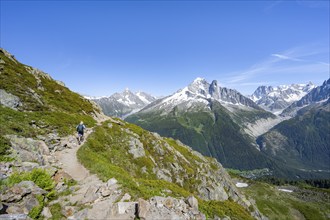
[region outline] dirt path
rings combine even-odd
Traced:
[[[82,165],[79,162],[77,158],[76,154],[78,150],[86,140],[88,137],[92,132],[89,128],[85,133],[85,139],[81,145],[78,145],[77,141],[69,143],[68,144],[66,149],[61,151],[56,151],[55,156],[57,159],[62,169],[67,173],[74,179],[79,182],[80,182],[85,179],[90,175],[88,170]]]
[[[58,151],[54,154],[64,172],[68,173],[72,178],[80,183],[82,183],[86,182],[86,180],[94,182],[100,182],[100,181],[96,175],[91,175],[87,169],[81,164],[80,163],[77,158],[77,152],[79,149],[85,142],[88,138],[89,135],[93,132],[93,128],[87,128],[84,135],[84,141],[79,146],[75,137],[71,135],[72,136],[65,137],[64,140],[67,144],[66,150]],[[111,120],[112,119],[108,117],[104,117],[97,121],[97,125],[99,125],[104,121],[109,119]]]

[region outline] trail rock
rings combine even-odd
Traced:
[[[62,215],[63,215],[68,218],[68,217],[73,216],[73,215],[76,211],[77,208],[73,206],[65,206],[64,209],[63,207],[61,211]]]
[[[146,201],[143,199],[139,198],[138,201],[138,217],[142,220],[146,220],[147,214],[148,213],[150,208],[150,204]]]
[[[59,171],[55,174],[54,179],[55,183],[64,182],[64,180],[71,180],[73,179],[69,174],[62,170],[60,171]]]
[[[123,197],[121,198],[120,202],[130,201],[131,197],[128,193],[125,193]]]
[[[98,186],[93,185],[89,187],[86,192],[84,196],[84,199],[82,201],[83,204],[88,203],[94,202],[95,200],[99,198],[99,194],[98,196],[97,192],[99,188]]]
[[[129,214],[130,215],[135,216],[137,203],[135,202],[116,202],[112,208],[112,214],[116,216],[117,215]]]

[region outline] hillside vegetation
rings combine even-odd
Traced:
[[[300,170],[305,172],[296,173],[302,178],[330,178],[330,102],[328,101],[315,106],[307,107],[298,111],[297,116],[289,120],[280,123],[268,132],[257,139],[262,151],[266,154],[285,164],[289,168]]]
[[[78,157],[82,163],[93,172],[97,173],[100,178],[104,180],[114,177],[119,181],[128,192],[136,198],[141,197],[147,199],[154,196],[186,197],[191,194],[199,198],[200,206],[201,210],[210,217],[219,216],[230,216],[236,219],[249,219],[251,218],[246,209],[234,202],[235,201],[247,208],[247,204],[244,199],[231,183],[229,177],[221,166],[216,160],[204,157],[193,151],[179,142],[166,138],[164,139],[157,135],[144,130],[135,125],[124,122],[117,119],[118,123],[107,121],[101,126],[96,128],[95,132],[90,136],[87,142],[78,152]]]
[[[322,220],[329,219],[330,215],[330,193],[329,189],[318,189],[306,184],[302,185],[294,185],[286,184],[276,185],[244,178],[230,172],[231,176],[235,181],[247,183],[249,187],[240,188],[242,192],[249,198],[253,198],[256,202],[256,204],[261,213],[268,217],[270,220],[281,219],[286,219],[290,220],[293,219]]]
[[[203,107],[197,107],[188,111],[182,111],[175,107],[169,114],[164,114],[160,111],[140,112],[132,115],[125,119],[128,122],[137,124],[145,129],[156,132],[163,136],[170,137],[177,139],[190,146],[195,150],[207,156],[211,156],[217,159],[224,167],[240,169],[255,169],[267,167],[268,160],[258,151],[253,143],[253,139],[246,134],[243,133],[241,128],[232,118],[229,112],[217,101],[211,101],[210,110]],[[240,119],[245,121],[252,120],[256,120],[256,114],[243,115]],[[235,120],[238,120],[236,116]]]
[[[94,126],[95,122],[92,116],[100,112],[92,103],[66,88],[63,83],[53,80],[49,75],[41,71],[22,64],[16,60],[9,53],[2,49],[0,51],[0,92],[1,96],[0,115],[0,122],[1,126],[0,133],[0,152],[6,153],[9,147],[9,143],[4,136],[6,135],[13,134],[25,137],[34,137],[51,133],[61,136],[71,134],[74,130],[76,125],[81,119],[89,126]],[[4,159],[3,154],[0,158]]]

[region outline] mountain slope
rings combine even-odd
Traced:
[[[127,219],[128,213],[131,218],[142,218],[142,213],[136,211],[136,207],[149,206],[152,219],[161,219],[172,214],[183,219],[201,218],[205,220],[205,215],[210,218],[229,216],[236,219],[262,219],[256,207],[239,192],[222,166],[217,161],[202,156],[188,147],[171,139],[164,139],[155,134],[146,131],[136,126],[117,120],[111,119],[101,125],[96,124],[95,118],[103,116],[95,104],[73,92],[44,73],[20,63],[7,52],[1,48],[0,53],[0,92],[1,97],[0,114],[0,218],[44,218],[65,219],[69,218],[82,219],[89,218],[108,219],[112,217]],[[58,162],[56,155],[75,151],[78,147],[74,134],[76,125],[82,119],[87,126],[86,134],[91,133],[83,146],[78,151],[79,157],[83,164],[93,172],[97,173],[103,181],[89,182],[91,175],[86,179],[75,179],[63,170],[64,165]],[[70,155],[70,159],[76,155]],[[71,163],[67,160],[66,165]]]
[[[311,83],[305,84],[300,84],[284,85],[275,87],[269,86],[261,86],[257,88],[255,92],[251,95],[251,99],[257,104],[264,109],[268,111],[279,113],[295,101],[299,100],[313,89],[315,88],[315,84]]]
[[[330,178],[330,127],[330,99],[326,100],[328,101],[308,106],[298,111],[296,116],[289,120],[282,122],[265,134],[258,138],[257,142],[259,143],[262,152],[286,164],[287,168],[291,168],[303,171],[306,173],[304,174],[298,174],[313,177]]]
[[[150,95],[143,92],[132,93],[130,90],[126,89],[124,92],[120,93],[116,93],[110,96],[111,97],[91,98],[91,100],[92,100],[98,104],[106,115],[111,116],[123,118],[141,109],[152,102],[156,100],[156,98]]]
[[[139,112],[130,116],[125,120],[139,125],[148,130],[155,131],[164,136],[171,137],[178,139],[205,155],[215,157],[226,167],[232,167],[242,169],[252,169],[265,167],[267,163],[267,159],[261,156],[254,143],[253,137],[247,135],[244,131],[249,123],[253,123],[263,118],[271,118],[275,117],[270,113],[266,112],[260,108],[251,100],[241,95],[237,91],[218,87],[216,80],[209,84],[204,79],[198,78],[195,81],[185,88],[170,96],[166,97],[151,104]]]

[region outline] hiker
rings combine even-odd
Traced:
[[[84,130],[85,128],[86,130],[86,127],[83,122],[82,120],[80,123],[76,128],[76,129],[78,133],[78,138],[77,138],[78,140],[79,146],[83,140]]]

